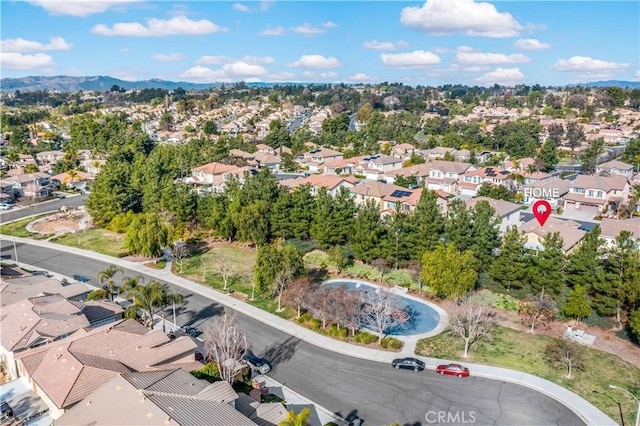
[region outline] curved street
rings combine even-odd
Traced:
[[[239,325],[245,329],[255,352],[270,360],[274,367],[271,375],[283,384],[315,401],[330,410],[343,416],[354,412],[369,425],[382,425],[397,422],[411,425],[445,423],[449,424],[544,425],[583,425],[583,421],[568,408],[546,395],[516,384],[477,377],[465,379],[438,375],[429,370],[418,374],[408,371],[393,369],[388,365],[336,353],[302,341],[248,316],[238,315]],[[96,274],[107,267],[108,263],[78,255],[17,242],[18,261],[65,275],[79,274],[88,277],[90,284],[96,284]],[[173,291],[185,294],[187,302],[180,307],[177,323],[181,325],[189,324],[203,328],[207,321],[221,312],[222,306],[201,295],[188,293],[182,288],[170,285]],[[3,237],[1,251],[3,259],[14,259],[14,243],[10,237]],[[125,270],[126,275],[140,275],[134,270]]]

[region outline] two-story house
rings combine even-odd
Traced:
[[[485,167],[480,169],[467,171],[462,177],[459,182],[459,190],[462,195],[472,196],[476,196],[481,186],[486,183],[493,185],[501,185],[510,190],[514,190],[515,186],[510,172],[506,170],[493,167]]]
[[[614,210],[623,202],[626,202],[629,192],[629,184],[627,178],[621,175],[603,176],[596,176],[578,175],[571,183],[570,189],[564,200],[564,210],[569,211],[581,211],[590,212],[595,214],[603,212],[610,207]]]
[[[451,194],[455,194],[459,193],[459,181],[462,174],[471,171],[476,170],[476,167],[469,163],[460,162],[442,161],[439,160],[427,163],[429,170],[428,175],[423,178],[423,186],[431,190],[441,190]]]
[[[514,226],[518,227],[521,223],[520,218],[520,205],[503,200],[494,199],[486,197],[476,197],[466,201],[468,208],[473,208],[480,202],[485,201],[495,210],[495,216],[501,219],[499,226],[499,230],[502,235],[511,227]]]
[[[52,190],[50,177],[47,173],[40,172],[31,173],[7,177],[2,181],[11,182],[14,188],[15,198],[25,196],[25,197],[42,198],[48,196]]]
[[[216,162],[212,162],[192,169],[192,173],[190,177],[184,180],[188,183],[192,183],[200,187],[209,187],[211,190],[221,187],[224,181],[223,174],[237,170],[239,166],[232,165],[228,165]]]
[[[320,192],[321,188],[325,188],[332,197],[336,196],[342,188],[350,190],[360,181],[357,178],[350,176],[345,177],[336,175],[311,175],[305,178],[300,177],[291,179],[286,179],[279,181],[280,185],[292,190],[303,185],[309,185],[311,194],[315,196]]]
[[[364,181],[359,183],[350,189],[355,205],[363,205],[368,202],[373,201],[379,206],[382,211],[385,208],[383,200],[385,196],[389,195],[395,191],[400,190],[404,190],[406,189],[395,185],[386,183],[379,181]]]
[[[548,201],[553,208],[562,207],[564,204],[564,198],[569,191],[571,185],[570,181],[565,180],[555,176],[553,176],[546,179],[540,180],[533,183],[527,184],[519,188],[518,192],[522,194],[522,199],[524,203],[530,205],[541,199]]]
[[[542,243],[544,236],[548,233],[558,233],[563,242],[562,252],[569,255],[578,245],[588,232],[582,229],[580,223],[570,220],[561,219],[557,217],[552,216],[547,219],[544,226],[541,226],[536,219],[532,219],[522,225],[517,229],[526,237],[525,248],[537,251],[541,251],[545,249]]]
[[[343,159],[343,153],[333,150],[326,148],[316,148],[311,151],[304,153],[302,157],[297,159],[302,167],[308,167],[309,171],[316,172],[320,170],[325,163],[333,161]]]
[[[15,202],[15,195],[14,182],[7,180],[0,180],[0,202],[5,203],[11,203]]]
[[[616,243],[616,238],[624,231],[631,233],[631,238],[635,243],[636,249],[640,250],[640,217],[634,217],[623,220],[619,220],[611,218],[602,218],[600,225],[601,231],[600,237],[605,241],[605,244],[607,248],[615,247]]]
[[[419,200],[423,190],[422,188],[414,189],[401,188],[383,197],[383,210],[381,214],[384,217],[392,214],[397,211],[405,213],[413,212]]]
[[[366,156],[360,160],[354,171],[354,175],[363,176],[367,179],[379,180],[384,173],[402,168],[403,159],[383,154],[374,154],[376,155]]]
[[[415,146],[411,144],[407,143],[402,143],[397,145],[396,145],[391,148],[391,155],[395,157],[399,158],[403,160],[408,160],[413,154],[416,150]]]
[[[620,175],[624,176],[629,179],[631,179],[633,175],[633,165],[628,164],[617,160],[612,160],[598,165],[595,170],[596,174],[606,174],[612,176],[616,175]]]

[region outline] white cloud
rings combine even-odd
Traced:
[[[335,68],[343,65],[334,57],[325,57],[321,55],[302,55],[298,60],[288,65],[289,67],[304,68],[312,68],[316,69],[321,68]]]
[[[239,3],[235,3],[234,2],[233,7],[234,10],[246,13],[251,12],[251,9],[247,6],[243,4]]]
[[[326,32],[326,28],[322,27],[313,26],[305,22],[304,24],[290,28],[291,31],[297,34],[308,36],[312,36],[324,33]]]
[[[525,77],[523,73],[517,68],[498,68],[493,71],[487,73],[475,79],[478,84],[489,86],[496,84],[510,86],[520,83]]]
[[[39,53],[31,55],[24,55],[18,52],[0,52],[0,67],[9,69],[24,70],[30,70],[42,67],[55,65],[52,56],[43,53]]]
[[[259,35],[264,36],[277,36],[284,35],[285,33],[285,28],[281,26],[277,26],[279,27],[268,28],[263,31],[259,33]]]
[[[309,71],[305,71],[302,76],[308,79],[332,79],[337,77],[339,73],[333,72],[326,72],[316,73]]]
[[[162,20],[155,18],[149,19],[146,26],[138,22],[122,23],[116,23],[110,28],[102,23],[94,26],[91,31],[96,34],[110,36],[125,36],[148,37],[153,37],[173,35],[197,35],[228,31],[227,29],[205,19],[197,21],[192,20],[183,15],[166,20]]]
[[[404,41],[398,41],[394,42],[390,41],[381,41],[374,40],[370,41],[366,41],[362,43],[365,48],[376,50],[394,50],[400,48],[404,48],[408,47],[408,43]]]
[[[547,43],[543,43],[536,39],[519,39],[514,43],[514,47],[524,50],[542,50],[547,49],[551,47],[551,45]]]
[[[130,53],[131,51],[131,49],[129,48],[121,48],[120,51],[122,53]]]
[[[321,25],[325,28],[337,28],[338,26],[337,24],[331,21],[328,21],[324,23]]]
[[[357,73],[353,75],[346,78],[349,80],[354,81],[369,81],[373,80],[373,77],[366,75],[368,74],[362,73]]]
[[[500,53],[488,53],[484,52],[470,51],[464,45],[464,49],[458,49],[456,56],[457,63],[467,65],[491,65],[508,64],[527,63],[531,61],[527,56],[520,54],[514,54],[508,55]]]
[[[103,12],[113,7],[123,6],[130,3],[136,3],[144,0],[93,0],[89,1],[71,0],[26,0],[30,3],[39,6],[43,8],[53,15],[69,15],[83,17],[92,14]]]
[[[276,73],[270,74],[266,77],[266,81],[275,82],[291,82],[295,81],[296,75],[293,73],[287,72],[283,72],[281,73]]]
[[[428,66],[437,64],[441,62],[441,58],[437,55],[431,52],[422,50],[416,50],[412,52],[395,54],[381,54],[380,57],[384,65],[405,68],[415,68]]]
[[[246,81],[259,81],[258,77],[267,73],[266,69],[259,65],[244,63],[246,62],[238,62],[225,64],[221,69],[215,70],[198,65],[191,68],[179,76],[190,81],[209,82],[227,82],[243,80]]]
[[[639,70],[634,73],[634,75],[633,80],[636,81],[640,81],[640,70]]]
[[[434,35],[443,35],[461,32],[468,36],[495,37],[516,37],[524,27],[507,12],[498,12],[493,4],[482,2],[477,3],[473,0],[427,0],[421,7],[413,6],[404,8],[401,13],[400,23],[408,27],[418,29]]]
[[[450,51],[449,49],[445,48],[437,47],[435,47],[431,49],[432,52],[438,54],[442,54],[449,53]]]
[[[199,58],[196,62],[196,64],[222,64],[236,62],[241,61],[250,64],[255,64],[259,65],[272,64],[276,62],[274,58],[267,56],[263,57],[249,56],[245,56],[241,58],[236,58],[225,56],[214,56],[204,55]]]
[[[259,10],[263,12],[269,9],[275,2],[276,1],[270,0],[261,0],[259,6]]]
[[[74,45],[66,42],[63,37],[50,37],[49,40],[50,40],[49,44],[44,44],[39,42],[27,40],[21,38],[2,40],[0,43],[0,49],[4,52],[16,52],[39,51],[49,51],[70,50]]]
[[[579,73],[590,72],[615,71],[621,68],[626,68],[631,65],[627,63],[623,63],[609,62],[588,57],[578,56],[574,56],[568,59],[561,59],[554,64],[552,68],[558,71],[569,72],[577,72]]]
[[[185,56],[179,53],[173,53],[168,55],[164,54],[157,54],[152,56],[152,59],[162,62],[180,61],[186,58],[185,57]]]

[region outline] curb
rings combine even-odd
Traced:
[[[171,271],[152,269],[141,264],[73,247],[18,237],[12,237],[19,242],[74,254],[114,264],[159,278],[210,299],[269,325],[285,333],[318,347],[352,357],[380,362],[389,362],[400,355],[396,352],[387,352],[336,341],[329,337],[316,333],[297,324],[283,319],[225,294],[220,293],[215,290],[174,275]],[[530,374],[504,368],[475,364],[465,364],[473,369],[476,376],[518,384],[544,394],[554,399],[571,410],[588,425],[618,425],[611,418],[580,396],[554,383]],[[434,358],[421,357],[430,368],[447,361]]]

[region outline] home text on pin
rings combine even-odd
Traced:
[[[546,199],[559,198],[560,194],[559,188],[523,188],[523,192],[526,197],[538,199]]]

